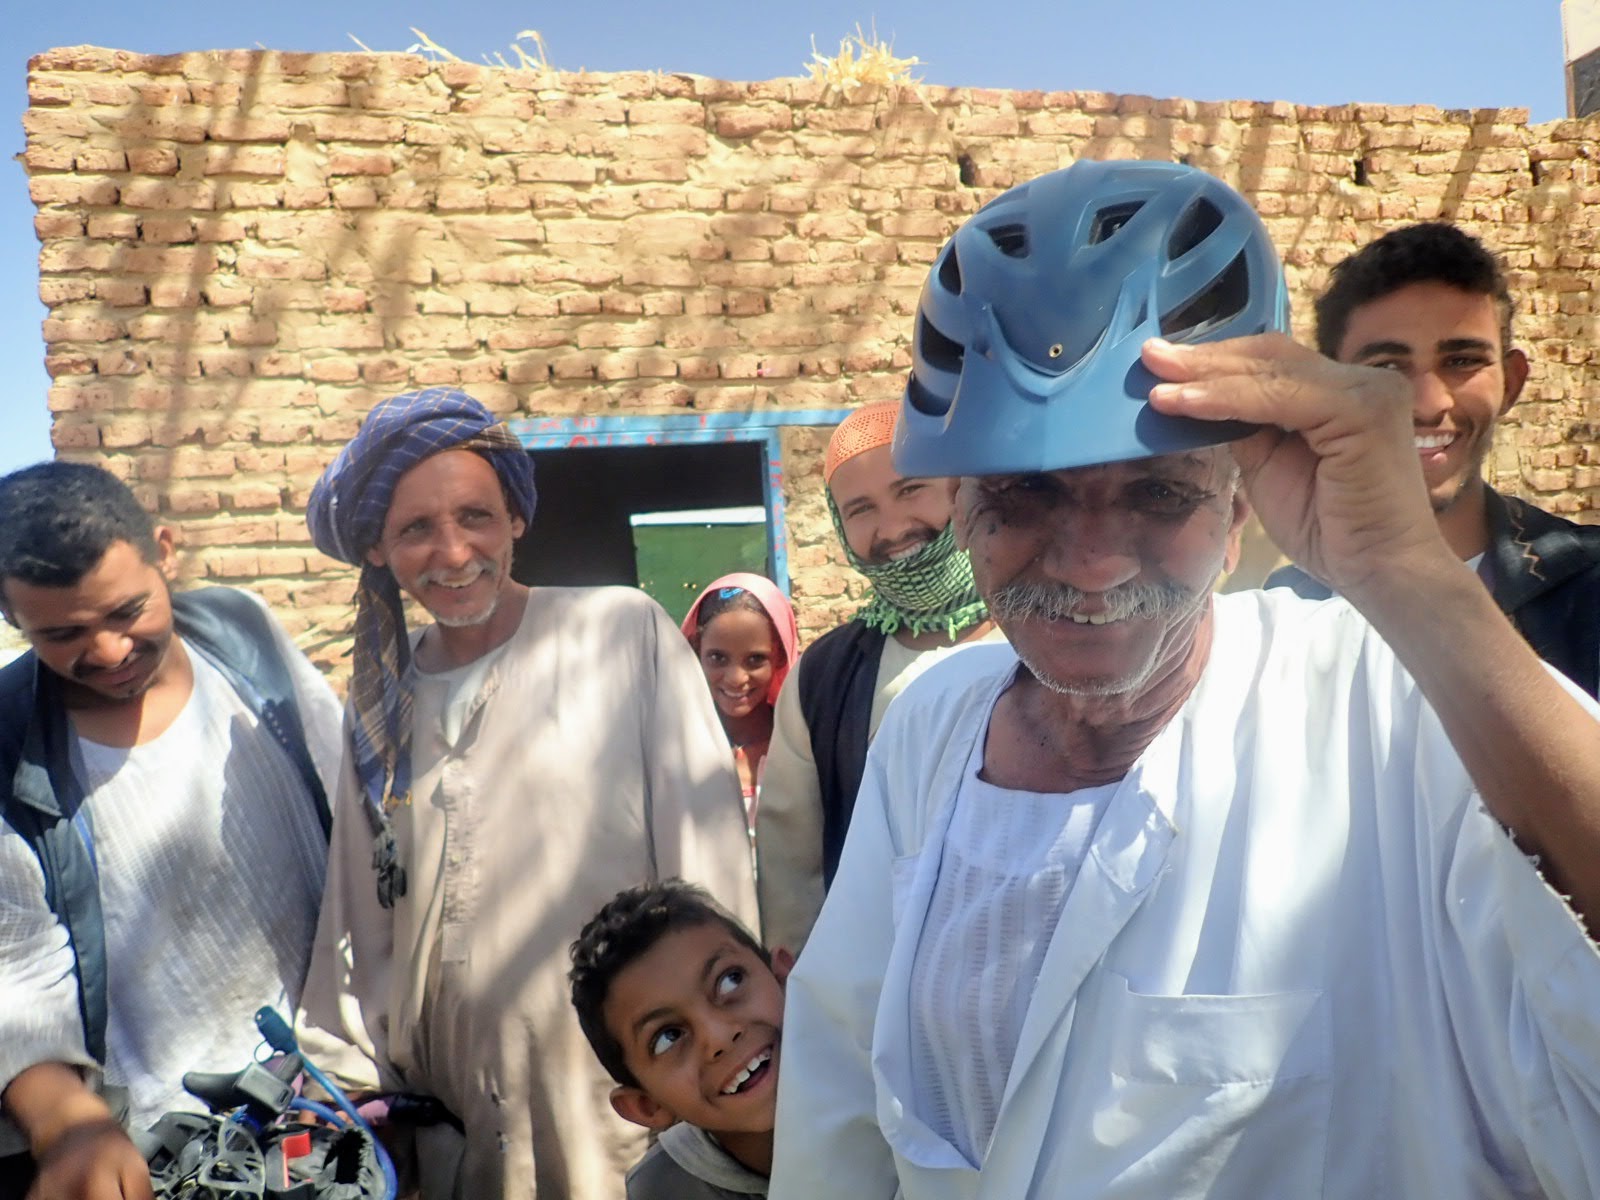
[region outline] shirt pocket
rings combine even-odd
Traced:
[[[1108,971],[1095,1033],[1103,1032],[1110,1086],[1093,1110],[1094,1140],[1113,1149],[1104,1196],[1188,1195],[1317,1197],[1322,1196],[1331,1100],[1331,1029],[1325,993],[1313,990],[1259,995],[1149,995],[1134,991],[1125,978]]]

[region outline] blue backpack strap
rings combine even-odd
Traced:
[[[181,636],[217,668],[286,753],[301,776],[326,838],[331,833],[332,819],[328,799],[307,744],[289,662],[281,654],[271,621],[261,605],[247,594],[230,588],[214,587],[176,593],[173,597],[175,624]]]
[[[83,791],[69,764],[70,739],[65,704],[53,675],[29,652],[0,671],[0,818],[28,843],[40,862],[48,907],[66,929],[72,949],[86,1050],[95,1061],[104,1063],[108,1014],[106,958],[102,907],[92,850],[86,838],[86,814],[82,813]]]

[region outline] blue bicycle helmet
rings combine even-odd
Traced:
[[[1156,379],[1140,362],[1140,345],[1152,335],[1179,342],[1210,341],[1288,328],[1287,292],[1280,263],[1262,221],[1244,198],[1212,175],[1172,162],[1081,162],[1007,190],[967,220],[937,256],[920,297],[913,342],[913,366],[897,425],[892,459],[907,476],[983,475],[1048,471],[1152,456],[1235,440],[1253,427],[1234,422],[1207,422],[1159,414],[1146,403]]]

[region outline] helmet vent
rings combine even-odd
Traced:
[[[1209,199],[1200,198],[1188,207],[1175,223],[1169,238],[1167,252],[1169,259],[1178,259],[1200,244],[1222,225],[1223,214]]]
[[[991,227],[986,231],[998,250],[1006,256],[1017,259],[1026,258],[1028,254],[1028,240],[1026,227],[1021,224],[1009,224]]]
[[[1143,202],[1139,201],[1109,206],[1097,212],[1089,233],[1088,244],[1093,245],[1106,241],[1130,221],[1143,206]]]
[[[920,383],[913,374],[907,382],[906,401],[917,411],[929,416],[942,417],[949,411],[949,403],[941,399]]]
[[[1176,340],[1194,340],[1239,315],[1249,304],[1249,271],[1242,252],[1211,284],[1177,308],[1163,317],[1160,323],[1161,336]]]
[[[962,289],[962,277],[955,245],[952,243],[938,264],[937,275],[940,284],[951,293],[959,294]]]
[[[918,340],[922,357],[930,366],[942,371],[957,372],[961,371],[964,349],[961,344],[945,336],[924,315],[919,318]]]

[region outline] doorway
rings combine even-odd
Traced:
[[[711,572],[699,585],[729,570],[752,570],[774,576],[766,525],[765,458],[760,442],[736,441],[692,444],[584,446],[530,451],[539,496],[535,516],[514,554],[513,577],[526,584],[554,586],[642,585],[677,618],[699,589],[688,591],[702,573]]]

